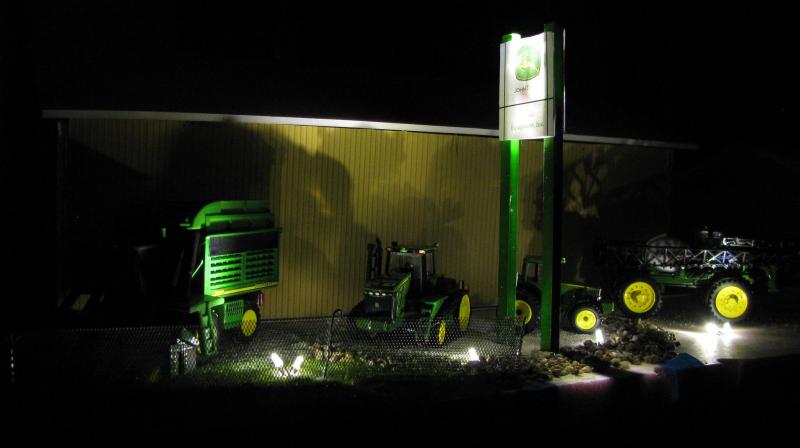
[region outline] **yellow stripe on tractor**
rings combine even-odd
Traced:
[[[275,282],[262,283],[254,285],[247,287],[229,290],[225,290],[223,289],[215,291],[212,295],[214,297],[218,297],[246,292],[252,291],[265,288],[272,286],[276,286],[278,284]]]

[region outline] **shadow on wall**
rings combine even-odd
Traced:
[[[90,148],[77,142],[70,143],[71,170],[65,194],[70,218],[65,230],[71,245],[65,265],[75,267],[65,274],[65,288],[107,288],[115,274],[91,268],[84,261],[91,259],[102,262],[101,252],[112,245],[126,247],[158,241],[161,223],[195,212],[202,203],[228,199],[269,199],[277,224],[283,228],[281,240],[281,286],[278,294],[271,293],[272,311],[284,315],[326,315],[334,310],[324,309],[322,300],[330,295],[342,297],[348,264],[340,261],[352,252],[350,245],[355,236],[366,232],[356,228],[353,216],[351,176],[341,163],[319,151],[313,153],[268,126],[227,123],[206,123],[186,122],[160,153],[150,155],[154,160],[145,163],[135,160],[136,152],[145,152],[146,133],[130,131],[125,154],[113,140],[99,148]],[[307,291],[305,309],[300,307],[287,291],[297,292]]]
[[[348,313],[358,296],[366,265],[367,230],[355,222],[353,200],[353,180],[346,167],[340,161],[326,153],[332,150],[331,143],[325,141],[323,131],[316,129],[319,135],[317,148],[304,148],[291,145],[279,147],[280,160],[286,165],[288,175],[282,179],[281,188],[285,189],[281,196],[288,200],[279,207],[282,212],[281,224],[284,228],[282,244],[286,250],[283,254],[282,262],[289,281],[278,295],[283,303],[277,303],[279,315],[297,317],[330,315],[337,307]],[[298,301],[294,306],[288,301]]]
[[[654,166],[641,154],[612,148],[608,150],[591,150],[573,162],[567,163],[564,168],[562,239],[562,256],[568,260],[561,273],[566,281],[597,283],[602,281],[600,271],[593,261],[594,244],[598,238],[646,240],[669,229],[669,197],[670,187],[668,166]],[[541,235],[542,225],[543,189],[540,176],[533,176],[523,186],[535,199],[536,213],[527,213],[522,225]],[[541,254],[541,241],[540,237],[531,240],[526,254]],[[636,170],[647,170],[645,176],[638,172],[634,175],[628,175]]]
[[[467,180],[473,179],[470,170],[475,168],[457,146],[456,139],[438,136],[418,136],[406,134],[397,134],[402,137],[395,143],[380,149],[385,160],[379,165],[397,168],[380,171],[380,177],[369,183],[369,206],[374,208],[376,228],[370,230],[382,238],[384,244],[389,244],[393,241],[407,245],[439,243],[440,248],[436,256],[436,274],[470,282],[476,277],[470,272],[473,247],[467,247],[464,232],[470,225],[465,222],[465,205],[469,197],[469,188],[481,189]],[[408,158],[403,145],[412,147],[413,157]]]

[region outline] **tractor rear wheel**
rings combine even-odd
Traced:
[[[452,328],[449,329],[451,334],[454,338],[461,335],[467,331],[470,323],[471,315],[471,303],[468,293],[464,293],[456,296],[459,297],[456,301],[453,311],[453,323]]]
[[[745,283],[740,280],[733,278],[725,278],[712,283],[709,289],[707,297],[707,303],[715,317],[719,320],[732,323],[743,320],[747,315],[751,308],[750,300],[751,294]]]
[[[652,279],[645,277],[638,277],[623,283],[619,291],[618,298],[618,302],[623,312],[629,316],[641,318],[647,318],[656,314],[662,305],[662,296],[658,286]]]
[[[515,302],[515,312],[517,324],[522,327],[524,334],[528,334],[534,331],[537,325],[540,316],[539,303],[531,297],[524,297],[522,298],[518,298]]]

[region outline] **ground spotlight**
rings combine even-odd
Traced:
[[[598,344],[604,344],[605,341],[603,333],[601,329],[597,329],[595,332],[595,342]]]
[[[270,358],[274,365],[276,369],[281,369],[284,367],[284,363],[280,356],[275,353],[270,354]]]

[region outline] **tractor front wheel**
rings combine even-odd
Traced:
[[[572,327],[577,333],[589,334],[593,333],[599,326],[601,319],[600,314],[597,309],[590,305],[579,305],[574,308],[571,314],[571,321]]]
[[[447,343],[448,339],[448,333],[449,329],[446,320],[436,320],[431,327],[429,339],[432,346],[438,347],[442,347]]]
[[[715,317],[722,321],[734,323],[743,320],[747,315],[751,308],[750,300],[751,294],[745,283],[737,279],[729,278],[716,281],[710,286],[707,298],[707,303]]]
[[[658,285],[652,280],[645,277],[633,279],[623,284],[619,291],[618,302],[623,312],[629,316],[641,318],[647,318],[656,314],[660,308],[662,303],[662,297]]]

